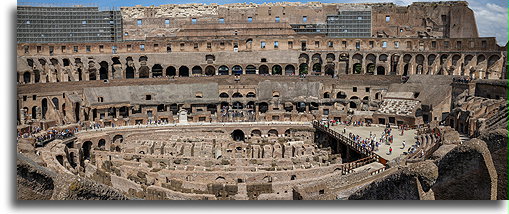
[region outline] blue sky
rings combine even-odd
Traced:
[[[469,2],[469,6],[474,12],[476,17],[477,25],[480,36],[487,37],[496,37],[499,44],[504,46],[508,40],[508,26],[507,22],[508,18],[508,0],[466,0]],[[68,5],[77,4],[92,4],[104,9],[114,7],[142,5],[145,6],[167,4],[203,3],[209,4],[210,3],[226,4],[230,3],[247,2],[259,3],[270,2],[279,2],[277,1],[272,1],[250,0],[245,1],[241,0],[207,0],[203,1],[187,0],[154,0],[150,1],[142,0],[105,0],[97,1],[75,0],[71,1],[67,0],[29,0],[26,2],[37,3],[62,4]],[[394,0],[396,1],[382,0],[323,0],[324,3],[354,3],[377,2],[393,2],[399,5],[407,5],[417,1],[429,1],[427,0]],[[307,2],[309,1],[302,0],[297,2]],[[288,2],[295,2],[291,0],[285,0]],[[311,0],[315,2],[319,0]]]

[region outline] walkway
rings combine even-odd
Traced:
[[[393,128],[392,133],[394,137],[394,141],[391,145],[381,144],[378,151],[375,151],[376,154],[387,160],[391,160],[396,158],[403,154],[403,152],[406,152],[409,147],[415,143],[416,130],[406,130],[403,136],[400,136],[400,130]],[[378,140],[382,134],[385,128],[383,125],[379,126],[375,124],[369,127],[361,126],[346,126],[344,125],[330,126],[330,128],[340,133],[343,133],[343,129],[345,126],[348,132],[344,135],[347,136],[349,132],[358,135],[365,139],[369,138],[369,133],[375,134]],[[405,149],[401,149],[402,143],[404,140],[406,143]],[[393,150],[391,155],[387,154],[390,146]]]

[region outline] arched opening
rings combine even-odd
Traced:
[[[429,66],[433,65],[434,62],[436,58],[436,55],[435,54],[431,54],[429,55],[428,56],[428,64]]]
[[[32,119],[37,119],[37,106],[33,106],[32,109]]]
[[[457,63],[461,57],[459,54],[455,54],[454,56],[453,54],[452,61],[452,65],[455,66],[456,66]]]
[[[473,59],[473,55],[468,55],[464,57],[464,65],[468,65],[472,60]]]
[[[163,76],[163,67],[159,64],[155,64],[152,68],[152,76],[154,77],[158,77]]]
[[[379,61],[383,62],[387,62],[388,58],[388,55],[384,54],[381,54],[379,57]]]
[[[239,110],[244,108],[244,106],[241,102],[237,101],[233,103],[232,108],[232,109],[236,109]]]
[[[172,66],[170,66],[166,68],[166,76],[176,76],[177,72],[176,73],[176,68]]]
[[[119,116],[121,116],[125,118],[129,116],[129,109],[127,107],[123,106],[124,107],[120,107],[119,110]]]
[[[131,79],[135,78],[135,72],[133,67],[127,67],[126,70],[126,79]]]
[[[149,78],[150,73],[149,68],[148,66],[141,66],[139,70],[139,78]]]
[[[477,56],[477,65],[479,65],[480,64],[486,60],[486,57],[484,55],[481,55]]]
[[[361,74],[362,72],[362,67],[361,63],[355,63],[353,66],[353,74]]]
[[[230,96],[225,92],[221,92],[223,93],[220,93],[219,97],[222,98],[227,98]]]
[[[36,83],[40,82],[40,71],[38,70],[34,70],[34,82]]]
[[[308,64],[303,63],[299,65],[299,74],[308,74]]]
[[[306,110],[306,103],[304,102],[298,102],[296,108],[299,113],[307,111]]]
[[[318,73],[320,73],[322,68],[321,69],[321,64],[319,63],[315,63],[313,66],[313,72]]]
[[[233,140],[236,141],[244,141],[245,139],[245,135],[243,131],[238,129],[234,130],[231,134]]]
[[[294,75],[295,73],[295,67],[292,65],[287,65],[285,68],[285,75]]]
[[[205,75],[210,76],[216,75],[215,74],[215,68],[212,66],[207,66],[205,69]]]
[[[101,80],[109,79],[108,78],[108,63],[104,61],[103,61],[99,63],[100,65],[99,73],[100,79]]]
[[[335,60],[335,55],[332,53],[328,53],[326,56],[326,60],[327,62],[331,62]]]
[[[192,69],[192,74],[195,75],[201,75],[202,73],[202,68],[199,66],[194,66]]]
[[[75,103],[74,113],[75,115],[76,122],[79,122],[80,120],[80,105],[79,103]]]
[[[42,119],[46,119],[46,113],[48,109],[48,102],[46,98],[43,98],[41,102],[42,110],[41,108],[42,112],[41,112],[42,114]]]
[[[257,95],[253,92],[248,92],[246,95],[247,98],[255,98],[256,96]]]
[[[82,81],[83,79],[83,75],[82,77],[83,73],[81,68],[79,68],[77,69],[78,75],[78,81]]]
[[[330,93],[329,92],[325,92],[323,95],[323,98],[330,98]]]
[[[367,74],[373,75],[375,71],[375,67],[376,67],[374,63],[371,63],[367,65]]]
[[[357,108],[357,104],[354,102],[352,101],[349,103],[349,107],[353,109],[356,109]]]
[[[278,131],[275,129],[270,129],[268,132],[268,136],[271,137],[278,137]]]
[[[252,109],[250,110],[254,109],[255,105],[254,101],[250,101],[246,104],[246,108],[248,109]]]
[[[57,111],[58,109],[59,111],[59,102],[58,98],[54,97],[53,99],[52,97],[52,101]]]
[[[229,68],[227,66],[223,65],[219,67],[218,72],[219,75],[229,75]]]
[[[377,75],[385,75],[385,67],[383,66],[378,66],[377,69]]]
[[[28,72],[24,72],[23,77],[24,83],[31,83],[31,73],[27,71]]]
[[[232,67],[232,71],[234,75],[239,75],[243,74],[243,70],[241,66],[237,65],[236,65]]]
[[[309,56],[307,54],[303,53],[302,52],[299,56],[299,62],[306,64],[309,62]]]
[[[246,74],[256,74],[256,67],[252,65],[248,65],[246,68]]]
[[[251,136],[254,137],[261,137],[261,133],[262,134],[260,130],[256,129],[251,131]]]
[[[375,99],[377,100],[382,99],[382,95],[381,92],[377,92],[375,95]]]
[[[232,98],[242,98],[243,96],[241,93],[237,92],[235,92],[232,96]]]
[[[404,70],[403,75],[404,76],[408,76],[409,64],[405,64],[404,67],[403,72]]]
[[[325,75],[334,76],[334,63],[329,63],[325,65]]]
[[[159,104],[157,107],[157,112],[162,112],[166,111],[165,105],[163,104]]]
[[[179,76],[182,77],[189,77],[189,68],[185,66],[181,66],[179,69]]]
[[[337,99],[346,99],[347,96],[345,92],[341,91],[337,93],[336,96]]]
[[[104,139],[100,139],[98,142],[98,148],[101,150],[105,150],[106,142]]]
[[[91,156],[91,153],[92,143],[91,141],[87,141],[85,142],[84,142],[82,146],[83,160],[90,160]],[[84,163],[81,164],[84,165]]]
[[[282,75],[282,67],[279,65],[274,65],[272,68],[272,75]]]
[[[266,113],[268,110],[268,103],[264,102],[260,102],[262,103],[259,103],[259,112],[264,113]]]
[[[448,55],[446,54],[442,54],[440,57],[440,64],[443,65],[446,61],[448,57]]]
[[[487,67],[489,68],[494,64],[500,59],[500,56],[498,55],[493,55],[488,58],[488,62]]]
[[[268,75],[269,73],[269,69],[267,65],[261,65],[259,68],[259,74],[262,75]]]

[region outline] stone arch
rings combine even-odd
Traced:
[[[253,65],[247,65],[245,71],[246,69],[246,74],[256,74],[256,67]]]
[[[232,73],[235,75],[239,75],[243,74],[243,69],[240,65],[236,65],[232,67]]]
[[[459,54],[454,54],[452,58],[452,65],[456,66],[458,61],[462,58],[461,57]]]
[[[495,54],[496,55],[491,55],[488,59],[488,63],[487,67],[489,68],[494,64],[500,59],[500,56]]]
[[[282,75],[282,67],[279,65],[274,65],[272,68],[272,75]]]
[[[166,71],[166,76],[176,76],[177,74],[176,68],[172,66],[169,66],[167,67],[165,73]]]
[[[251,136],[254,137],[261,137],[262,132],[258,129],[255,129],[251,131]]]
[[[368,54],[366,57],[366,61],[369,63],[376,63],[376,59],[377,57],[373,54]]]
[[[405,64],[403,70],[403,76],[408,76],[409,70],[409,64]]]
[[[382,93],[381,92],[377,92],[375,95],[375,99],[377,100],[382,99]]]
[[[239,92],[235,92],[232,96],[232,98],[241,98],[244,96]]]
[[[278,131],[275,129],[270,129],[267,134],[268,134],[269,137],[277,137],[278,135]]]
[[[383,62],[387,62],[388,60],[388,55],[386,54],[382,54],[378,56],[379,60],[379,61]]]
[[[299,55],[299,62],[304,63],[308,64],[307,63],[309,62],[309,58],[308,54],[302,53]]]
[[[478,65],[486,60],[486,56],[482,54],[481,54],[477,56],[477,65]]]
[[[33,106],[31,111],[32,115],[32,119],[37,119],[37,106]]]
[[[372,75],[375,73],[375,69],[376,69],[375,63],[370,63],[367,65],[367,69],[366,73]]]
[[[219,94],[219,97],[222,98],[229,98],[229,97],[228,93],[224,92],[223,92]]]
[[[253,92],[248,92],[246,95],[247,98],[255,98],[256,96],[257,95]]]
[[[98,146],[97,146],[99,149],[104,150],[106,146],[106,140],[104,139],[100,139],[98,142]]]
[[[194,75],[201,75],[202,73],[202,68],[199,66],[195,66],[191,69],[191,73]]]
[[[303,63],[299,65],[299,74],[308,74],[308,64]]]
[[[82,152],[83,156],[82,160],[84,161],[85,160],[90,160],[91,156],[92,143],[91,141],[87,141],[82,144]],[[84,164],[85,163],[81,164],[84,165]]]
[[[428,64],[429,66],[433,65],[434,62],[436,58],[436,54],[432,54],[428,55]]]
[[[440,59],[440,64],[443,65],[446,61],[448,57],[448,55],[446,54],[441,54]]]
[[[144,62],[148,61],[148,57],[146,56],[140,56],[139,58],[139,62],[146,61]]]
[[[150,70],[148,66],[141,66],[139,70],[139,78],[149,78],[150,72]]]
[[[329,92],[325,92],[323,95],[323,98],[330,98],[330,93]]]
[[[328,53],[326,56],[326,61],[335,61],[336,57],[335,59],[335,54],[332,53]]]
[[[353,66],[353,74],[361,74],[362,72],[362,64],[360,63],[355,63]]]
[[[27,71],[23,73],[23,79],[24,83],[31,83],[31,73],[28,71]]]
[[[285,68],[285,75],[294,75],[295,73],[295,68],[294,66],[290,64],[291,65],[287,65]]]
[[[214,67],[209,65],[209,67],[208,65],[205,69],[205,75],[210,76],[214,76],[215,74],[215,69]]]
[[[41,75],[39,70],[35,70],[33,71],[34,75],[34,83],[39,83],[40,81]]]
[[[472,60],[473,59],[473,55],[469,55],[471,54],[467,55],[464,57],[464,65],[465,65],[469,64]]]
[[[346,99],[347,98],[347,94],[345,92],[341,91],[340,91],[336,94],[336,98],[339,99]]]
[[[312,68],[313,68],[313,72],[320,73],[322,71],[322,67],[320,63],[315,63]]]
[[[108,79],[108,66],[109,66],[107,62],[106,61],[102,61],[98,64],[100,65],[99,74],[100,80],[104,80]]]
[[[234,130],[231,134],[232,139],[235,141],[244,141],[245,139],[245,135],[243,131],[239,129],[235,129],[237,130]]]
[[[46,119],[46,115],[48,108],[48,102],[46,98],[43,98],[41,101],[41,107],[42,119]]]
[[[135,78],[135,71],[133,67],[126,67],[126,79],[131,79]]]
[[[312,61],[313,63],[317,63],[322,64],[322,60],[321,55],[320,53],[316,53],[312,55]]]
[[[355,102],[351,101],[349,103],[349,108],[356,109],[357,108],[357,104]]]
[[[334,76],[334,63],[327,63],[325,66],[325,75]]]
[[[218,71],[218,75],[229,75],[229,68],[225,65],[223,65],[219,67]]]
[[[259,74],[262,75],[268,75],[269,73],[269,69],[267,65],[261,65],[259,68]]]
[[[383,66],[378,66],[377,69],[377,75],[385,75],[386,74],[385,69],[385,67]]]
[[[59,102],[58,98],[54,97],[52,99],[52,103],[53,103],[57,111],[58,109],[59,111]]]
[[[163,67],[159,64],[155,64],[152,68],[152,76],[154,77],[158,77],[163,76]]]
[[[259,112],[264,113],[266,113],[268,111],[268,107],[269,107],[268,103],[264,102],[260,102],[262,103],[259,103]]]
[[[180,67],[179,68],[179,76],[182,77],[188,77],[190,76],[189,72],[189,68],[186,66],[182,66]]]

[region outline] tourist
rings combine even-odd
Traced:
[[[392,147],[389,147],[389,149],[387,155],[391,155],[392,153]]]

